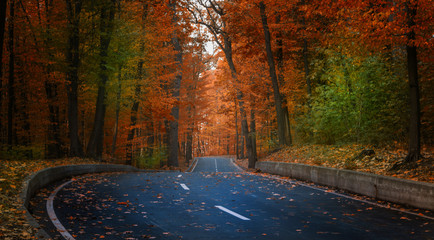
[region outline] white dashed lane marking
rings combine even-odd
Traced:
[[[182,183],[183,184],[180,184],[183,189],[188,191],[189,190],[190,190],[186,185]]]
[[[250,219],[239,214],[224,207],[217,205],[215,207],[220,209],[221,210],[234,216],[242,220],[250,220]]]

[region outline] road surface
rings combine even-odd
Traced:
[[[128,173],[102,174],[82,177],[58,184],[47,191],[45,195],[41,193],[35,198],[40,200],[33,210],[52,237],[56,239],[225,239],[377,239],[434,239],[434,221],[430,212],[420,210],[415,213],[394,210],[341,195],[327,189],[314,187],[301,182],[285,180],[244,172],[226,157],[199,158],[191,173],[169,172],[145,173]],[[46,205],[52,205],[52,210],[46,210]],[[59,225],[65,229],[58,231]],[[423,214],[429,217],[417,215]]]

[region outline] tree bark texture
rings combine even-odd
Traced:
[[[14,1],[10,1],[10,11],[8,24],[9,38],[8,44],[9,50],[9,67],[8,90],[8,116],[7,139],[7,143],[10,148],[13,144],[13,141],[15,133],[14,129],[15,93],[15,66],[14,43],[14,19],[15,15],[14,8]]]
[[[239,144],[239,137],[238,120],[238,110],[236,106],[235,107],[235,122],[236,138],[235,148],[236,154],[236,159],[240,159]]]
[[[251,113],[250,120],[251,121],[250,125],[251,131],[249,135],[249,141],[250,141],[252,146],[251,149],[251,155],[253,155],[249,159],[248,167],[251,168],[255,168],[255,164],[257,160],[257,154],[256,135],[256,126],[255,115],[255,111],[253,108],[250,113]]]
[[[60,134],[60,128],[61,124],[59,115],[60,113],[58,102],[59,102],[58,95],[58,85],[51,78],[53,70],[53,67],[49,62],[46,67],[46,72],[47,78],[45,81],[45,91],[46,91],[49,114],[48,118],[49,120],[47,132],[47,138],[48,142],[46,148],[46,153],[45,158],[50,159],[54,159],[63,157],[62,142]],[[44,41],[47,50],[53,43],[51,35],[51,21],[50,21],[52,13],[52,1],[45,0],[45,12],[47,21],[45,34],[46,34]],[[51,62],[54,57],[51,51],[48,53],[48,57]]]
[[[104,141],[104,126],[106,107],[106,84],[109,78],[106,66],[107,62],[108,51],[111,40],[114,22],[115,6],[115,2],[108,2],[103,4],[101,8],[100,25],[100,72],[99,74],[100,80],[97,97],[95,115],[93,129],[90,138],[87,149],[87,156],[101,161],[102,157]]]
[[[78,70],[80,63],[79,49],[80,45],[79,30],[80,18],[80,14],[82,7],[82,0],[66,0],[68,25],[68,44],[66,52],[66,58],[68,66],[66,72],[68,104],[68,123],[70,144],[69,157],[83,157],[83,150],[78,133],[78,89]]]
[[[2,106],[3,100],[3,55],[4,37],[6,22],[6,14],[7,2],[7,0],[0,1],[0,106]],[[4,139],[3,138],[3,125],[2,121],[3,117],[3,112],[0,112],[0,143],[3,143]]]
[[[169,126],[168,159],[168,166],[179,167],[178,158],[179,147],[178,132],[179,108],[178,102],[172,107],[171,114],[174,119],[169,122]],[[175,77],[173,84],[172,95],[176,100],[177,102],[179,101],[181,81],[182,79],[182,49],[179,36],[176,29],[173,30],[171,42],[175,51],[176,72]],[[176,26],[178,19],[176,9],[176,1],[172,0],[170,3],[170,7],[172,10],[172,25]]]
[[[408,76],[410,101],[409,105],[410,111],[409,140],[409,150],[408,154],[406,158],[406,162],[412,162],[417,161],[420,157],[420,151],[421,147],[420,138],[420,129],[421,125],[420,120],[420,95],[419,91],[418,68],[417,47],[413,44],[416,37],[414,30],[411,30],[408,34],[408,42],[406,47],[407,57],[407,64]],[[416,15],[416,6],[409,6],[410,3],[407,3],[406,9],[407,13],[407,23],[410,30],[416,24],[415,23],[414,19]]]

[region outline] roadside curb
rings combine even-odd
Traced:
[[[19,197],[22,202],[22,209],[25,213],[28,223],[34,228],[38,229],[37,238],[40,239],[52,239],[41,227],[28,210],[30,202],[30,200],[38,190],[56,181],[70,177],[79,175],[95,173],[112,172],[142,172],[144,171],[128,165],[108,164],[84,164],[82,165],[70,165],[47,168],[39,171],[27,177],[23,183]]]
[[[192,172],[193,168],[194,169],[193,165],[194,167],[197,163],[197,158],[194,158],[193,162],[192,163],[189,167],[185,172]]]
[[[266,173],[280,175],[302,180],[309,181],[320,184],[338,188],[352,192],[392,202],[430,210],[434,210],[434,184],[378,175],[348,170],[331,168],[294,163],[276,162],[257,162],[255,167]]]

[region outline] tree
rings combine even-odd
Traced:
[[[45,90],[47,98],[47,102],[49,113],[49,121],[47,130],[47,134],[48,140],[47,147],[46,158],[50,159],[54,159],[59,158],[63,155],[62,146],[62,141],[60,135],[60,111],[58,102],[60,101],[59,96],[59,87],[56,79],[52,79],[54,68],[53,64],[50,63],[54,60],[54,52],[52,49],[53,41],[53,37],[51,33],[52,28],[53,0],[46,0],[44,5],[45,9],[45,16],[46,22],[45,26],[46,32],[45,30],[44,47],[47,52],[47,60],[46,73],[47,77],[45,81]],[[40,25],[42,25],[42,17],[40,17],[40,21]],[[38,14],[40,16],[43,14]]]
[[[66,73],[66,84],[68,99],[68,121],[70,145],[69,156],[74,157],[81,157],[84,155],[80,139],[78,133],[78,84],[79,78],[78,73],[78,69],[80,65],[80,39],[79,35],[80,25],[80,13],[82,9],[82,0],[66,0],[68,25],[67,29],[68,35],[68,44],[66,50],[66,60],[68,65]]]
[[[182,76],[182,62],[183,60],[182,49],[180,41],[179,33],[176,27],[178,22],[177,11],[177,0],[169,0],[169,7],[172,12],[172,23],[174,27],[171,40],[171,43],[175,52],[175,62],[176,66],[175,75],[172,88],[172,97],[177,101],[179,101],[180,91]],[[179,167],[178,158],[178,149],[179,145],[178,140],[178,132],[179,126],[178,122],[179,118],[179,106],[177,102],[171,109],[171,115],[173,119],[169,121],[168,140],[168,148],[169,152],[168,159],[168,166],[172,166]]]
[[[3,84],[3,54],[4,38],[6,18],[6,12],[7,2],[6,0],[0,2],[0,107],[2,106],[3,98],[3,90],[2,92]],[[2,122],[2,113],[0,116],[0,134],[2,131],[2,127],[3,129]]]
[[[106,86],[109,76],[108,74],[107,63],[108,52],[113,30],[115,10],[116,9],[115,0],[107,1],[101,2],[100,17],[100,47],[99,51],[100,63],[99,62],[100,70],[99,76],[100,78],[100,83],[99,83],[94,122],[94,126],[89,141],[87,151],[87,156],[101,160],[104,140],[104,124],[106,108]]]
[[[408,154],[406,158],[406,162],[413,162],[417,161],[420,157],[421,146],[420,141],[420,125],[421,127],[420,118],[420,102],[418,68],[417,46],[415,42],[416,40],[416,34],[414,29],[416,24],[415,21],[418,5],[418,3],[413,3],[409,1],[404,3],[405,7],[407,26],[409,30],[407,33],[406,51],[407,55],[407,63],[408,79],[410,94],[410,101],[409,105],[410,111],[409,142],[409,147]]]
[[[278,131],[279,143],[281,145],[287,145],[291,143],[286,137],[285,131],[286,133],[285,126],[285,118],[284,114],[286,113],[282,107],[282,103],[281,94],[279,88],[279,83],[277,77],[274,59],[271,47],[271,39],[266,11],[266,7],[263,1],[259,1],[260,14],[264,33],[264,37],[266,49],[267,60],[269,68],[269,73],[271,80],[273,88],[275,106],[277,118]]]
[[[10,9],[8,26],[9,30],[9,40],[8,44],[9,50],[9,67],[8,90],[8,114],[7,141],[8,147],[11,148],[13,143],[14,135],[16,138],[16,134],[14,130],[15,94],[15,64],[14,41],[14,28],[15,6],[14,1],[11,1],[9,7]]]

